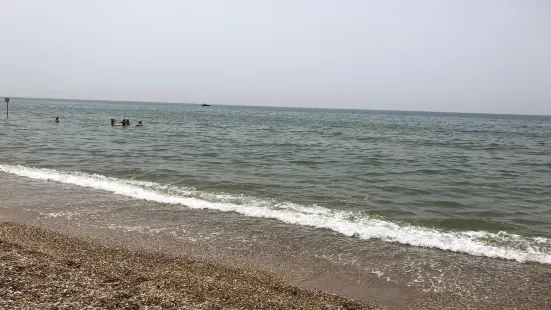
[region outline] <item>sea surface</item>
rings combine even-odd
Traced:
[[[386,243],[422,249],[429,248],[445,255],[453,252],[473,257],[522,263],[551,264],[551,116],[533,116],[323,109],[222,106],[203,107],[198,104],[185,104],[27,99],[11,98],[9,119],[2,115],[0,123],[0,172],[25,180],[89,188],[167,207],[137,207],[130,217],[111,214],[102,220],[103,225],[131,230],[177,233],[183,231],[180,222],[192,211],[206,214],[214,220],[229,213],[243,219],[264,219],[266,234],[303,227],[315,232],[336,234],[355,244],[376,240]],[[41,211],[44,216],[76,218],[79,213],[89,219],[94,208],[99,212],[111,207],[102,204],[88,205],[85,210],[46,204]],[[145,122],[143,127],[110,127],[110,118]],[[209,228],[208,219],[201,224]]]
[[[28,177],[92,187],[136,198],[176,204],[192,208],[204,208],[235,212],[243,215],[273,218],[287,223],[331,229],[354,238],[366,239],[375,238],[390,242],[527,261],[551,262],[551,117],[347,110],[222,106],[203,107],[199,105],[179,104],[18,99],[12,101],[10,117],[0,122],[0,171]],[[110,127],[110,118],[144,121],[144,127]],[[53,122],[58,115],[61,123]]]

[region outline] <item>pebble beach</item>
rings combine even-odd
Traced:
[[[224,266],[154,253],[138,252],[126,249],[114,249],[69,237],[59,233],[12,222],[1,222],[0,227],[0,309],[351,309],[376,309],[367,303],[332,294],[298,288],[287,284],[272,275],[255,273]]]

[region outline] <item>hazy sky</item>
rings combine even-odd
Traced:
[[[551,114],[551,0],[379,0],[263,0],[156,0],[82,0],[0,0],[0,96],[10,96],[187,102],[226,104],[477,112]]]

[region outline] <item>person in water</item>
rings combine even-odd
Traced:
[[[58,123],[59,123],[59,117],[56,117],[55,122]]]

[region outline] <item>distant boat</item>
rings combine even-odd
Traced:
[[[210,104],[203,103],[201,106],[210,106]]]

